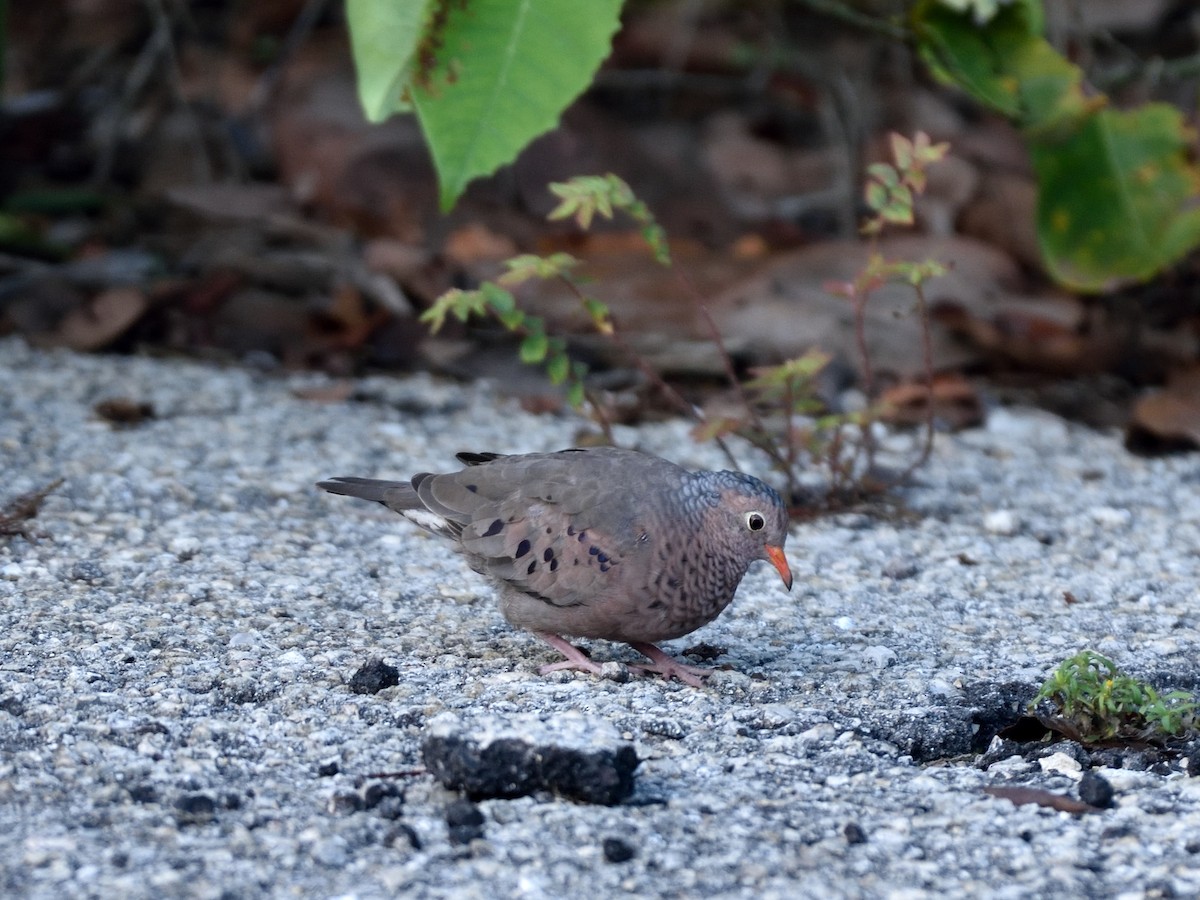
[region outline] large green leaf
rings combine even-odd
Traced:
[[[1056,279],[1079,290],[1098,291],[1114,288],[1127,279],[1147,279],[1165,266],[1178,261],[1200,243],[1200,174],[1187,158],[1188,144],[1180,111],[1165,104],[1151,104],[1132,111],[1103,110],[1088,118],[1079,130],[1065,139],[1050,141],[1032,140],[1030,149],[1040,185],[1037,214],[1039,239],[1047,266]]]
[[[1059,281],[1078,290],[1098,291],[1150,277],[1200,245],[1200,169],[1187,157],[1188,135],[1179,111],[1165,104],[1150,104],[1126,113],[1108,109],[1105,95],[1085,91],[1081,70],[1064,58],[1040,35],[1041,11],[1039,0],[1019,0],[1000,8],[987,24],[979,26],[968,12],[951,9],[944,0],[920,0],[914,8],[913,22],[921,54],[938,77],[965,90],[981,102],[1011,118],[1023,131],[1039,178],[1038,237],[1048,271]]]
[[[469,181],[509,162],[534,138],[556,126],[564,109],[586,88],[610,49],[612,35],[617,31],[622,0],[470,0],[445,4],[446,19],[439,33],[438,66],[429,78],[418,78],[410,91],[439,175],[442,209],[451,207]]]
[[[1035,0],[1024,0],[1004,6],[982,26],[967,11],[952,9],[949,0],[922,0],[913,7],[912,23],[918,38],[917,47],[924,61],[939,80],[965,90],[981,102],[1008,116],[1016,117],[1022,114],[1021,81],[1013,72],[1021,69],[1014,58],[1029,55],[1039,43],[1045,43],[1040,34],[1041,22],[1040,7]]]
[[[406,108],[403,94],[409,83],[411,64],[422,37],[422,31],[428,20],[431,7],[436,0],[346,0],[346,12],[354,60],[356,65],[359,98],[368,120],[379,123],[396,111]]]

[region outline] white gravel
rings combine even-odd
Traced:
[[[502,622],[489,587],[439,544],[384,509],[319,493],[312,482],[338,474],[395,477],[451,466],[455,450],[537,451],[571,445],[577,420],[529,415],[480,386],[466,388],[423,378],[363,380],[355,403],[324,404],[296,399],[291,391],[314,377],[280,379],[199,364],[39,352],[5,339],[0,344],[0,498],[65,479],[33,524],[49,537],[0,543],[0,894],[9,897],[602,897],[628,893],[643,897],[1193,896],[1200,892],[1200,778],[1109,769],[1116,808],[1078,817],[987,796],[983,786],[1013,783],[1072,793],[1080,777],[1069,756],[1036,766],[1015,758],[977,769],[976,725],[1080,648],[1092,647],[1160,686],[1200,686],[1200,454],[1148,461],[1125,454],[1116,435],[1094,433],[1035,410],[994,410],[987,428],[938,439],[935,457],[889,515],[844,514],[795,526],[788,547],[797,589],[786,595],[767,566],[754,569],[724,617],[670,649],[705,642],[725,648],[722,671],[703,690],[636,677],[625,682],[534,670],[554,653]],[[454,796],[416,769],[426,724],[439,713],[526,717],[561,708],[606,720],[642,757],[633,799],[610,809],[547,796],[481,802],[483,837],[451,844],[444,811]],[[621,431],[622,440],[691,465],[721,465],[713,448],[692,444],[682,423]],[[95,419],[93,404],[116,395],[154,404],[157,419],[124,429]],[[350,676],[372,656],[398,668],[401,683],[371,696],[350,692]],[[353,800],[390,771],[405,800],[373,806]],[[634,660],[627,647],[593,642],[598,659]],[[613,837],[634,853],[629,861],[609,862]]]

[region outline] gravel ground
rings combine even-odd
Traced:
[[[1096,434],[1034,410],[995,410],[986,428],[938,439],[934,459],[892,515],[848,514],[795,526],[787,547],[797,587],[786,595],[771,568],[757,565],[719,621],[668,648],[715,644],[723,668],[702,690],[654,679],[535,673],[554,653],[502,622],[491,589],[437,542],[382,508],[321,494],[312,482],[331,475],[397,476],[448,467],[456,450],[538,451],[571,445],[578,421],[526,414],[481,386],[463,388],[423,378],[362,380],[354,402],[326,404],[296,399],[295,388],[316,382],[173,361],[45,353],[0,340],[0,461],[5,499],[63,478],[34,523],[47,537],[0,543],[0,894],[12,897],[600,897],[629,893],[644,897],[1186,896],[1200,894],[1200,784],[1185,759],[1164,769],[1100,768],[1116,794],[1113,808],[1080,816],[985,795],[986,785],[1024,785],[1075,796],[1082,757],[1067,750],[1039,761],[998,752],[979,762],[991,733],[1064,657],[1092,646],[1158,686],[1200,686],[1200,455],[1146,461],[1125,454],[1116,435]],[[550,793],[469,803],[422,771],[422,743],[432,722],[547,723],[566,712],[574,730],[633,745],[640,760],[632,795],[615,806],[589,804]],[[674,423],[620,432],[623,441],[694,466],[721,464]],[[123,429],[96,419],[92,406],[115,395],[154,404],[156,419]],[[350,679],[373,658],[397,669],[398,683],[375,693],[354,693]],[[597,659],[634,661],[628,647],[592,642]]]

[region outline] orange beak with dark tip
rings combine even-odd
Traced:
[[[793,577],[782,547],[770,545],[765,546],[766,553],[769,560],[779,573],[787,590],[791,590],[793,582]]]

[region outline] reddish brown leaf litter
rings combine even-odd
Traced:
[[[1200,449],[1200,367],[1193,367],[1170,378],[1165,389],[1145,394],[1134,406],[1126,435],[1126,446],[1138,452],[1149,453]]]
[[[125,397],[114,397],[100,401],[92,409],[98,417],[115,425],[122,426],[134,426],[155,418],[155,411],[152,404]]]
[[[990,786],[983,788],[984,793],[1003,799],[1007,799],[1017,806],[1033,804],[1076,815],[1100,811],[1100,809],[1085,802],[1046,790],[1031,787],[1005,785],[1007,786]]]
[[[882,419],[897,424],[915,426],[924,424],[931,414],[940,425],[956,430],[979,425],[984,421],[983,403],[977,392],[964,377],[956,373],[943,373],[935,376],[930,386],[914,381],[907,381],[885,390],[880,399],[883,409]]]

